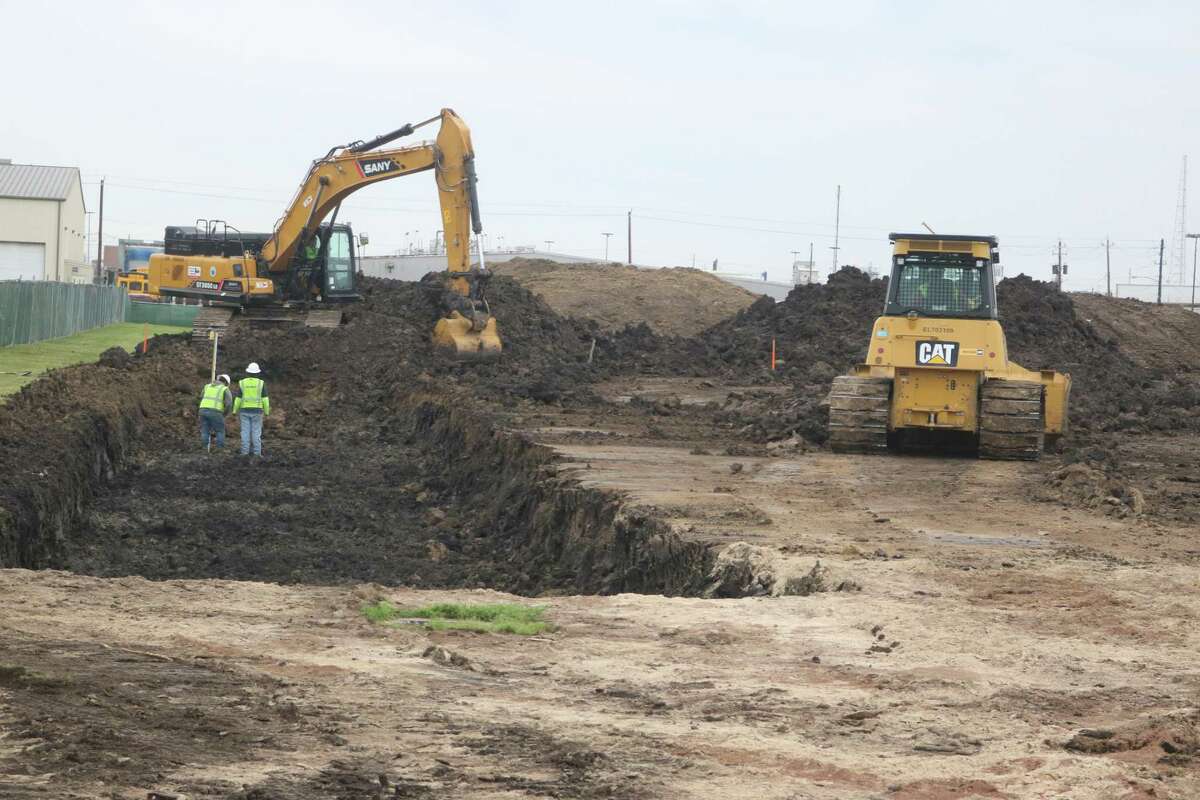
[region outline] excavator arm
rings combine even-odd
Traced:
[[[271,274],[287,273],[299,249],[311,240],[320,225],[349,195],[363,187],[410,174],[433,170],[438,192],[447,258],[447,317],[438,322],[433,341],[460,357],[498,357],[501,345],[482,290],[489,275],[483,262],[473,148],[468,127],[451,109],[442,109],[439,115],[419,123],[407,125],[369,141],[332,148],[324,158],[316,160],[261,252],[260,261]],[[435,141],[402,148],[377,149],[439,119],[441,124]],[[478,266],[471,265],[470,249],[473,233],[478,250]]]

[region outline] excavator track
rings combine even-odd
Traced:
[[[829,395],[829,442],[834,453],[883,453],[887,451],[889,407],[892,383],[891,379],[851,376],[840,376],[835,378]]]
[[[192,332],[192,343],[201,346],[210,346],[209,333],[215,332],[223,335],[231,321],[234,313],[233,309],[225,307],[205,307],[194,317]]]
[[[1039,460],[1044,447],[1044,415],[1043,388],[1040,383],[1027,381],[989,380],[983,384],[981,395],[979,447],[978,453],[980,458],[998,460]]]

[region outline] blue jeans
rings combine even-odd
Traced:
[[[215,435],[217,448],[223,448],[225,443],[225,424],[223,415],[218,411],[210,409],[201,409],[199,414],[201,439],[204,447],[208,448],[210,444],[210,436]]]
[[[239,411],[239,417],[241,436],[241,455],[247,455],[251,453],[261,456],[262,452],[262,444],[261,440],[263,421],[263,414],[259,411]]]

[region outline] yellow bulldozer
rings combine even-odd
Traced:
[[[912,448],[952,449],[967,443],[981,458],[1037,460],[1047,443],[1067,433],[1070,375],[1050,370],[1030,371],[1009,360],[1004,332],[999,321],[993,268],[1000,262],[995,236],[892,233],[893,259],[883,314],[874,324],[865,361],[834,381],[829,396],[829,442],[837,453],[875,453]]]

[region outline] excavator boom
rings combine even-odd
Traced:
[[[449,314],[435,326],[434,343],[459,358],[494,358],[500,354],[501,344],[482,291],[488,277],[480,245],[478,266],[471,265],[470,250],[472,235],[482,232],[477,198],[473,148],[468,127],[452,109],[443,109],[438,116],[413,125],[407,125],[371,140],[332,149],[326,157],[315,162],[261,252],[260,259],[270,274],[286,273],[300,247],[311,239],[321,222],[333,212],[347,196],[361,188],[400,176],[433,170],[439,198],[447,258]],[[436,140],[406,147],[377,149],[434,121],[442,121]]]

